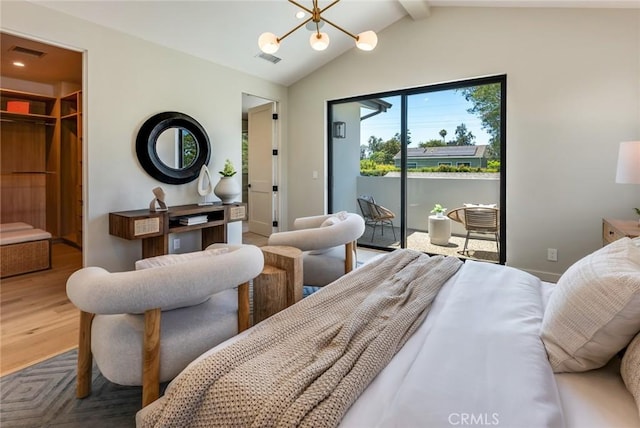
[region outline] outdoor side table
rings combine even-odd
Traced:
[[[439,217],[434,215],[429,217],[429,231],[428,229],[431,244],[444,246],[448,245],[451,234],[451,225],[449,217]]]

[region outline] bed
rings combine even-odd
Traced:
[[[313,426],[374,427],[500,426],[513,427],[640,427],[639,409],[633,394],[640,398],[640,252],[637,243],[626,238],[589,256],[572,266],[555,287],[515,268],[471,261],[461,264],[441,285],[425,308],[426,318],[416,320],[416,327],[392,358],[353,398],[342,389],[342,383],[333,386],[294,425]],[[280,327],[292,320],[304,320],[308,324],[322,323],[322,318],[313,311],[329,302],[339,307],[351,287],[359,289],[359,279],[387,269],[389,278],[411,266],[401,258],[412,250],[398,250],[356,270],[293,306],[205,353],[186,368],[168,387],[163,397],[139,411],[136,417],[136,426],[245,426],[249,420],[256,426],[278,425],[292,416],[290,408],[283,409],[277,398],[282,384],[288,381],[290,367],[302,358],[298,355],[271,356],[270,364],[277,365],[289,357],[275,375],[287,372],[279,381],[253,374],[243,362],[228,358],[248,343],[282,337],[283,349],[287,349],[287,339],[306,347],[306,342]],[[623,307],[613,309],[616,315],[622,311],[622,321],[596,311],[592,319],[607,319],[604,326],[567,324],[565,315],[574,311],[584,315],[584,308],[557,309],[563,304],[575,305],[586,284],[587,306],[595,300],[587,294],[599,287],[610,287],[613,277],[622,284],[624,297],[614,299]],[[314,414],[326,400],[345,408],[334,423]],[[230,390],[241,391],[242,398],[233,399],[223,418],[211,415],[219,411],[211,401],[219,402]],[[200,377],[212,367],[224,373],[202,388]],[[566,328],[593,329],[588,332],[573,332],[566,344],[561,341]],[[591,343],[576,343],[574,337],[591,335]],[[615,355],[627,345],[629,350],[622,359]],[[301,394],[293,398],[291,408],[298,407]],[[421,263],[426,255],[409,254]],[[417,275],[424,278],[438,276],[430,272]],[[256,404],[260,408],[247,410],[244,406]],[[627,377],[620,375],[620,364]],[[285,388],[284,396],[293,390]]]

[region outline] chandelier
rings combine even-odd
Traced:
[[[303,22],[282,36],[278,38],[275,34],[268,32],[261,34],[258,40],[259,47],[264,53],[273,54],[279,49],[281,41],[300,28],[305,25],[314,31],[309,40],[312,48],[319,51],[325,50],[328,46],[330,41],[328,35],[320,30],[324,23],[328,24],[354,39],[357,47],[362,50],[367,51],[373,50],[376,46],[377,42],[377,36],[375,32],[371,31],[365,31],[356,35],[349,32],[332,22],[321,16],[324,12],[339,2],[341,0],[335,0],[330,4],[321,10],[318,6],[318,0],[313,0],[313,10],[309,9],[292,0],[287,0],[291,3],[310,14],[311,16]]]

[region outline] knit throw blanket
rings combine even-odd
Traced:
[[[412,250],[396,250],[376,262],[361,267],[300,302],[255,326],[248,335],[201,360],[179,376],[168,389],[163,400],[143,421],[142,427],[267,427],[274,426],[332,427],[337,425],[347,410],[372,380],[387,364],[424,320],[440,288],[463,264],[456,258],[437,256],[431,257]]]

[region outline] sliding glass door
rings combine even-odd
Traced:
[[[357,212],[364,216],[368,226],[358,245],[384,249],[411,248],[431,254],[443,254],[504,263],[505,219],[505,154],[506,75],[424,87],[329,102],[329,206],[331,212],[346,211]]]

